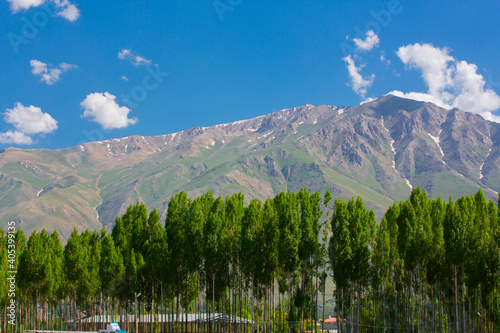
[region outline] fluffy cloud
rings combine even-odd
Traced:
[[[350,81],[350,85],[355,92],[363,98],[365,97],[368,88],[371,87],[376,76],[373,73],[369,78],[365,79],[361,74],[361,71],[364,66],[356,66],[353,58],[350,55],[342,59],[346,64],[348,70]]]
[[[118,54],[118,58],[124,60],[128,60],[133,64],[136,66],[147,65],[151,65],[152,61],[145,58],[145,57],[135,54],[136,53],[131,50],[127,49],[122,49]]]
[[[10,130],[5,133],[0,133],[0,143],[3,144],[12,144],[25,145],[29,145],[33,144],[33,139],[25,134],[18,131],[14,131]]]
[[[358,38],[354,38],[353,40],[355,44],[357,49],[355,50],[359,51],[363,51],[366,52],[371,50],[379,45],[379,37],[375,33],[373,30],[370,30],[366,32],[366,38],[364,39]]]
[[[59,10],[56,15],[64,18],[72,22],[76,21],[80,16],[80,12],[76,5],[72,3],[67,0],[49,0],[54,3],[57,9]],[[33,7],[37,7],[45,3],[47,0],[6,0],[11,3],[11,10],[15,13],[22,10],[27,10]]]
[[[129,119],[128,114],[131,110],[124,106],[119,106],[115,100],[117,97],[107,92],[103,93],[91,93],[79,104],[85,109],[82,115],[83,118],[92,118],[89,120],[99,123],[105,129],[125,128],[138,122],[137,118]]]
[[[125,76],[123,75],[119,78],[124,81],[129,81],[129,79]]]
[[[34,143],[32,135],[51,133],[57,129],[57,121],[47,113],[43,113],[40,108],[33,106],[26,107],[21,103],[17,102],[13,109],[7,109],[4,118],[5,122],[13,125],[16,130],[9,130],[5,133],[0,133],[0,144],[9,144],[30,145]]]
[[[59,12],[56,14],[72,22],[76,21],[80,16],[80,12],[78,8],[77,8],[75,4],[71,3],[67,0],[54,0],[55,4],[59,8]]]
[[[131,50],[126,49],[122,49],[119,53],[118,55],[119,59],[120,59],[124,60],[122,59],[128,58],[132,56],[131,51]]]
[[[446,48],[437,48],[429,44],[420,44],[416,44],[400,47],[397,54],[403,63],[410,68],[418,69],[422,73],[422,77],[428,88],[427,93],[415,93],[417,92],[404,93],[397,91],[393,92],[394,95],[425,101],[429,101],[446,108],[456,107],[471,112],[477,113],[489,120],[500,122],[500,117],[492,114],[491,112],[500,108],[500,98],[493,90],[485,88],[485,82],[483,76],[477,73],[478,67],[474,64],[470,64],[465,61],[459,61],[449,55],[449,50]]]
[[[433,96],[440,96],[443,101],[450,99],[452,95],[446,90],[452,86],[452,68],[447,65],[454,60],[448,53],[448,49],[444,48],[442,49],[436,48],[429,44],[413,44],[415,45],[402,46],[397,52],[398,57],[402,60],[403,63],[411,68],[416,68],[422,71],[422,77],[428,86],[429,94]]]
[[[32,67],[32,73],[35,75],[42,75],[42,74],[47,72],[47,64],[39,61],[37,60],[32,60],[31,59],[30,64]]]
[[[443,102],[440,98],[424,93],[414,92],[404,93],[398,90],[395,90],[389,93],[390,94],[399,97],[411,99],[425,102],[429,102],[444,108],[449,109],[453,108],[453,107]]]
[[[27,10],[32,7],[37,7],[41,5],[46,1],[44,0],[6,0],[11,3],[11,9],[13,12],[17,12],[21,10]]]
[[[454,83],[457,88],[458,92],[453,102],[453,106],[466,110],[481,114],[486,118],[490,120],[497,119],[494,121],[500,122],[500,117],[491,115],[491,112],[500,108],[500,98],[492,89],[485,89],[485,82],[483,76],[477,73],[478,67],[474,64],[470,64],[464,61],[455,62],[455,68]]]
[[[51,85],[55,83],[60,80],[60,75],[65,72],[69,70],[77,68],[77,66],[70,64],[62,63],[55,67],[49,68],[47,64],[37,60],[30,60],[30,64],[32,68],[32,73],[35,75],[40,76],[40,81],[46,83],[47,85]]]
[[[13,109],[7,109],[4,118],[5,122],[12,124],[20,132],[25,134],[32,135],[43,133],[51,133],[57,129],[57,121],[47,113],[43,113],[39,107],[31,106],[26,107],[21,103],[17,102]]]

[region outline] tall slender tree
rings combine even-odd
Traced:
[[[294,275],[299,266],[299,246],[301,238],[300,215],[299,201],[296,194],[290,192],[288,193],[282,192],[273,198],[277,214],[278,222],[278,226],[280,230],[279,237],[279,249],[278,256],[281,267],[281,271],[287,278],[288,290],[289,320],[294,319],[294,310],[292,307],[292,284]]]

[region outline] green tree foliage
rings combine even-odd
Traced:
[[[129,206],[124,214],[116,218],[112,231],[73,231],[63,248],[58,232],[33,232],[28,240],[19,229],[14,236],[16,255],[10,260],[7,235],[0,230],[0,307],[9,305],[7,274],[11,264],[17,270],[18,302],[23,305],[19,318],[27,329],[53,329],[61,313],[69,313],[78,329],[83,329],[81,319],[86,316],[105,314],[150,315],[151,322],[166,314],[181,322],[181,313],[224,312],[252,319],[253,332],[265,332],[310,329],[311,321],[322,317],[319,293],[324,293],[328,280],[333,278],[336,313],[343,331],[396,331],[432,332],[495,331],[500,323],[499,301],[500,265],[500,216],[497,202],[487,201],[482,191],[456,200],[429,199],[426,192],[416,187],[405,201],[395,203],[388,208],[378,226],[373,212],[367,208],[360,197],[344,201],[328,192],[322,197],[305,189],[297,193],[282,192],[264,202],[254,199],[246,203],[241,192],[223,199],[208,192],[191,200],[184,191],[176,194],[170,200],[164,222],[155,208],[150,213],[142,202]],[[167,325],[166,331],[192,330],[188,325]],[[196,332],[208,331],[199,322]],[[43,320],[39,320],[39,313],[51,313]],[[1,327],[7,331],[5,312]],[[217,324],[210,324],[208,332],[216,329]]]
[[[122,255],[116,248],[113,239],[110,235],[103,235],[101,242],[101,255],[99,265],[99,275],[101,283],[101,289],[105,296],[113,296],[113,293],[118,286],[123,276],[124,268]]]
[[[45,299],[50,295],[53,277],[52,275],[51,248],[49,241],[49,237],[44,229],[41,233],[33,232],[28,241],[26,249],[22,253],[20,257],[18,270],[19,274],[19,286],[23,289],[29,292],[35,297],[35,304],[39,303],[40,295]]]

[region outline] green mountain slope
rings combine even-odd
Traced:
[[[197,127],[177,133],[151,137],[135,136],[85,144],[63,150],[27,150],[8,148],[0,152],[0,226],[5,226],[8,220],[18,220],[18,226],[29,232],[35,229],[60,230],[63,238],[68,237],[72,229],[111,227],[116,216],[124,213],[128,205],[142,200],[151,210],[155,206],[164,216],[170,195],[183,190],[193,197],[209,190],[223,196],[242,191],[247,199],[270,197],[281,191],[297,191],[302,187],[323,192],[327,190],[345,199],[360,195],[379,218],[393,201],[407,198],[412,186],[420,186],[428,191],[430,196],[455,197],[475,192],[481,187],[489,199],[496,199],[500,186],[500,124],[489,122],[479,116],[458,110],[446,110],[430,104],[388,95],[357,107],[314,106],[309,105],[280,111],[253,119],[208,127]]]

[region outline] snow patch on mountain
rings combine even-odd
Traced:
[[[387,129],[383,116],[382,117],[382,125],[385,131],[389,134],[390,142],[391,149],[394,155],[392,163],[392,167],[398,175],[402,177],[405,181],[407,185],[410,189],[413,189],[413,187],[410,181],[405,177],[399,173],[396,167],[396,163],[395,160],[397,153],[394,144],[396,143],[395,142],[390,135],[390,131]]]
[[[483,168],[485,163],[488,159],[491,153],[492,149],[492,147],[490,147],[488,154],[485,160],[480,167],[480,179],[484,178],[483,172]]]
[[[389,136],[391,139],[390,143],[391,149],[392,150],[394,155],[393,160],[393,164],[392,166],[394,170],[395,170],[398,175],[399,173],[396,168],[396,161],[395,163],[396,151],[394,145],[395,141],[390,137],[390,133],[386,126],[385,127],[385,122],[383,116],[382,117],[382,125],[385,130],[389,135]],[[407,181],[408,183],[408,180]]]
[[[259,120],[263,119],[266,115],[262,115],[255,118],[251,119],[249,119],[241,120],[228,123],[226,123],[215,125],[216,128],[232,126],[237,125],[243,124],[250,121],[255,120]]]
[[[433,136],[429,133],[428,134],[434,142],[435,142],[439,149],[442,157],[444,157],[444,153],[440,145],[440,135],[442,131],[442,129],[441,129],[437,137]],[[443,159],[443,164],[447,164],[444,161]]]

